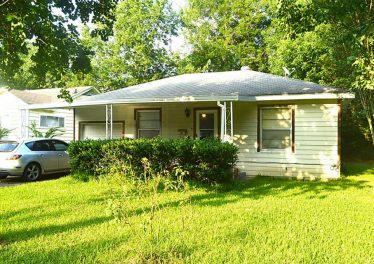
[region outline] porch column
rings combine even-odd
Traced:
[[[113,108],[112,104],[107,104],[106,107],[106,139],[112,139],[113,137]]]
[[[22,109],[21,112],[21,138],[28,138],[29,134],[28,135],[29,115],[29,110],[27,109]]]
[[[224,142],[233,142],[233,102],[223,102],[223,104],[219,101],[218,100],[217,104],[221,109],[221,128],[220,139]]]
[[[217,105],[221,108],[221,112],[220,129],[220,137],[221,141],[225,142],[225,136],[226,130],[225,132],[226,124],[226,103],[221,104],[220,100],[219,102],[218,100]]]
[[[225,125],[225,143],[226,141],[231,142],[233,142],[233,103],[232,101],[230,102],[225,103],[225,116],[226,120]]]

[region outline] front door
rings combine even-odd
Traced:
[[[205,110],[196,110],[196,138],[210,138],[219,137],[218,132],[218,111],[215,109],[209,109]]]

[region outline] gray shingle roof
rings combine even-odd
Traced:
[[[61,88],[52,88],[48,89],[44,89],[24,90],[17,90],[13,89],[8,91],[23,101],[28,104],[36,104],[47,103],[60,102],[64,102],[64,100],[58,98]],[[92,89],[94,87],[88,86],[84,86],[86,87],[79,87],[67,88],[73,98],[82,94],[83,93],[88,91]]]
[[[17,90],[10,90],[10,94],[11,93],[24,102],[28,104],[32,104],[47,103],[53,102],[52,97],[48,95],[39,94],[30,92],[31,91]]]
[[[200,97],[209,98],[222,97],[226,96],[245,97],[271,95],[314,94],[343,92],[342,90],[332,87],[322,86],[318,84],[254,71],[248,70],[241,71],[219,72],[188,74],[181,75],[150,82],[137,85],[113,91],[83,99],[82,101],[101,101],[138,99],[151,98],[155,101],[167,98],[187,97],[196,98]]]

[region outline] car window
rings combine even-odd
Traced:
[[[32,149],[34,151],[51,151],[53,150],[50,145],[47,141],[35,141],[33,146]]]
[[[53,144],[56,151],[67,151],[68,147],[68,144],[64,142],[61,141],[53,140],[52,143]]]
[[[10,152],[14,150],[18,145],[18,143],[14,141],[0,141],[0,152]]]
[[[33,150],[34,142],[33,141],[31,142],[25,143],[25,144],[27,147],[28,148],[31,150]]]

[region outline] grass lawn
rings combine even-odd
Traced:
[[[158,198],[163,208],[151,216],[148,200],[133,200],[127,207],[132,208],[127,221],[118,222],[108,215],[108,200],[112,193],[110,185],[106,182],[79,182],[70,177],[0,189],[0,263],[137,263],[142,262],[243,263],[374,263],[374,166],[350,165],[346,173],[350,176],[337,181],[323,182],[314,182],[257,178],[246,183],[238,183],[223,187],[208,188],[196,187],[184,193],[169,192],[161,194]]]

